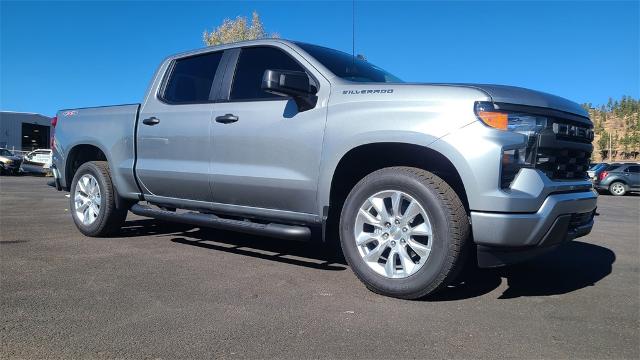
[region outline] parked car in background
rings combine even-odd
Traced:
[[[595,180],[597,172],[607,167],[609,165],[606,163],[593,163],[595,164],[591,164],[591,165],[587,171],[587,173],[590,179]]]
[[[629,192],[635,192],[640,191],[640,163],[625,163],[623,164],[611,164],[601,171],[599,173],[594,183],[595,188],[600,191],[607,191],[616,196],[622,196]]]
[[[0,175],[12,174],[14,175],[18,173],[22,159],[18,156],[17,156],[7,149],[0,149]]]
[[[597,182],[599,177],[602,172],[608,169],[611,169],[620,165],[623,165],[620,163],[602,163],[601,165],[592,169],[593,175],[587,174],[589,175],[591,180],[595,187],[596,182]]]
[[[33,173],[49,173],[52,161],[52,150],[48,149],[37,149],[26,154],[24,157],[21,168],[22,172]]]

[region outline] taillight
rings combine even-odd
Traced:
[[[599,181],[601,181],[606,178],[609,174],[607,171],[604,171],[599,174]]]
[[[57,124],[58,119],[56,115],[55,117],[52,118],[51,122],[52,130],[51,128],[50,144],[50,148],[53,149],[55,145],[55,128]]]

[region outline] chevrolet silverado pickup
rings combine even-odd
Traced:
[[[70,212],[79,231],[88,236],[104,237],[119,230],[129,212],[150,218],[293,240],[339,241],[345,258],[357,277],[373,292],[411,300],[431,294],[451,283],[468,256],[473,256],[480,267],[495,267],[524,260],[591,232],[597,197],[586,174],[592,152],[593,128],[587,113],[579,105],[563,98],[522,88],[501,85],[405,83],[388,72],[364,60],[336,50],[299,42],[269,39],[216,46],[171,56],[162,61],[140,104],[61,110],[53,121],[53,171],[57,188],[70,191]]]

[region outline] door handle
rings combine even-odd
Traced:
[[[151,117],[143,120],[143,124],[152,126],[155,125],[156,125],[161,121],[155,117]]]
[[[235,122],[239,120],[239,117],[232,114],[224,114],[226,115],[218,116],[215,119],[216,123],[217,122],[225,124],[231,123]]]

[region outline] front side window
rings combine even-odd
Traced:
[[[295,43],[300,47],[337,76],[343,79],[356,82],[368,82],[391,83],[403,82],[403,81],[386,71],[366,61],[340,51],[320,46],[302,43]]]
[[[234,79],[230,95],[230,100],[254,100],[274,98],[282,98],[282,96],[266,92],[261,87],[263,77],[265,70],[284,70],[305,72],[304,68],[291,57],[282,50],[272,47],[250,47],[241,49],[235,72]]]
[[[163,98],[172,103],[195,103],[208,102],[210,99],[210,92],[217,69],[222,57],[222,52],[213,52],[189,57],[176,60],[164,92]]]

